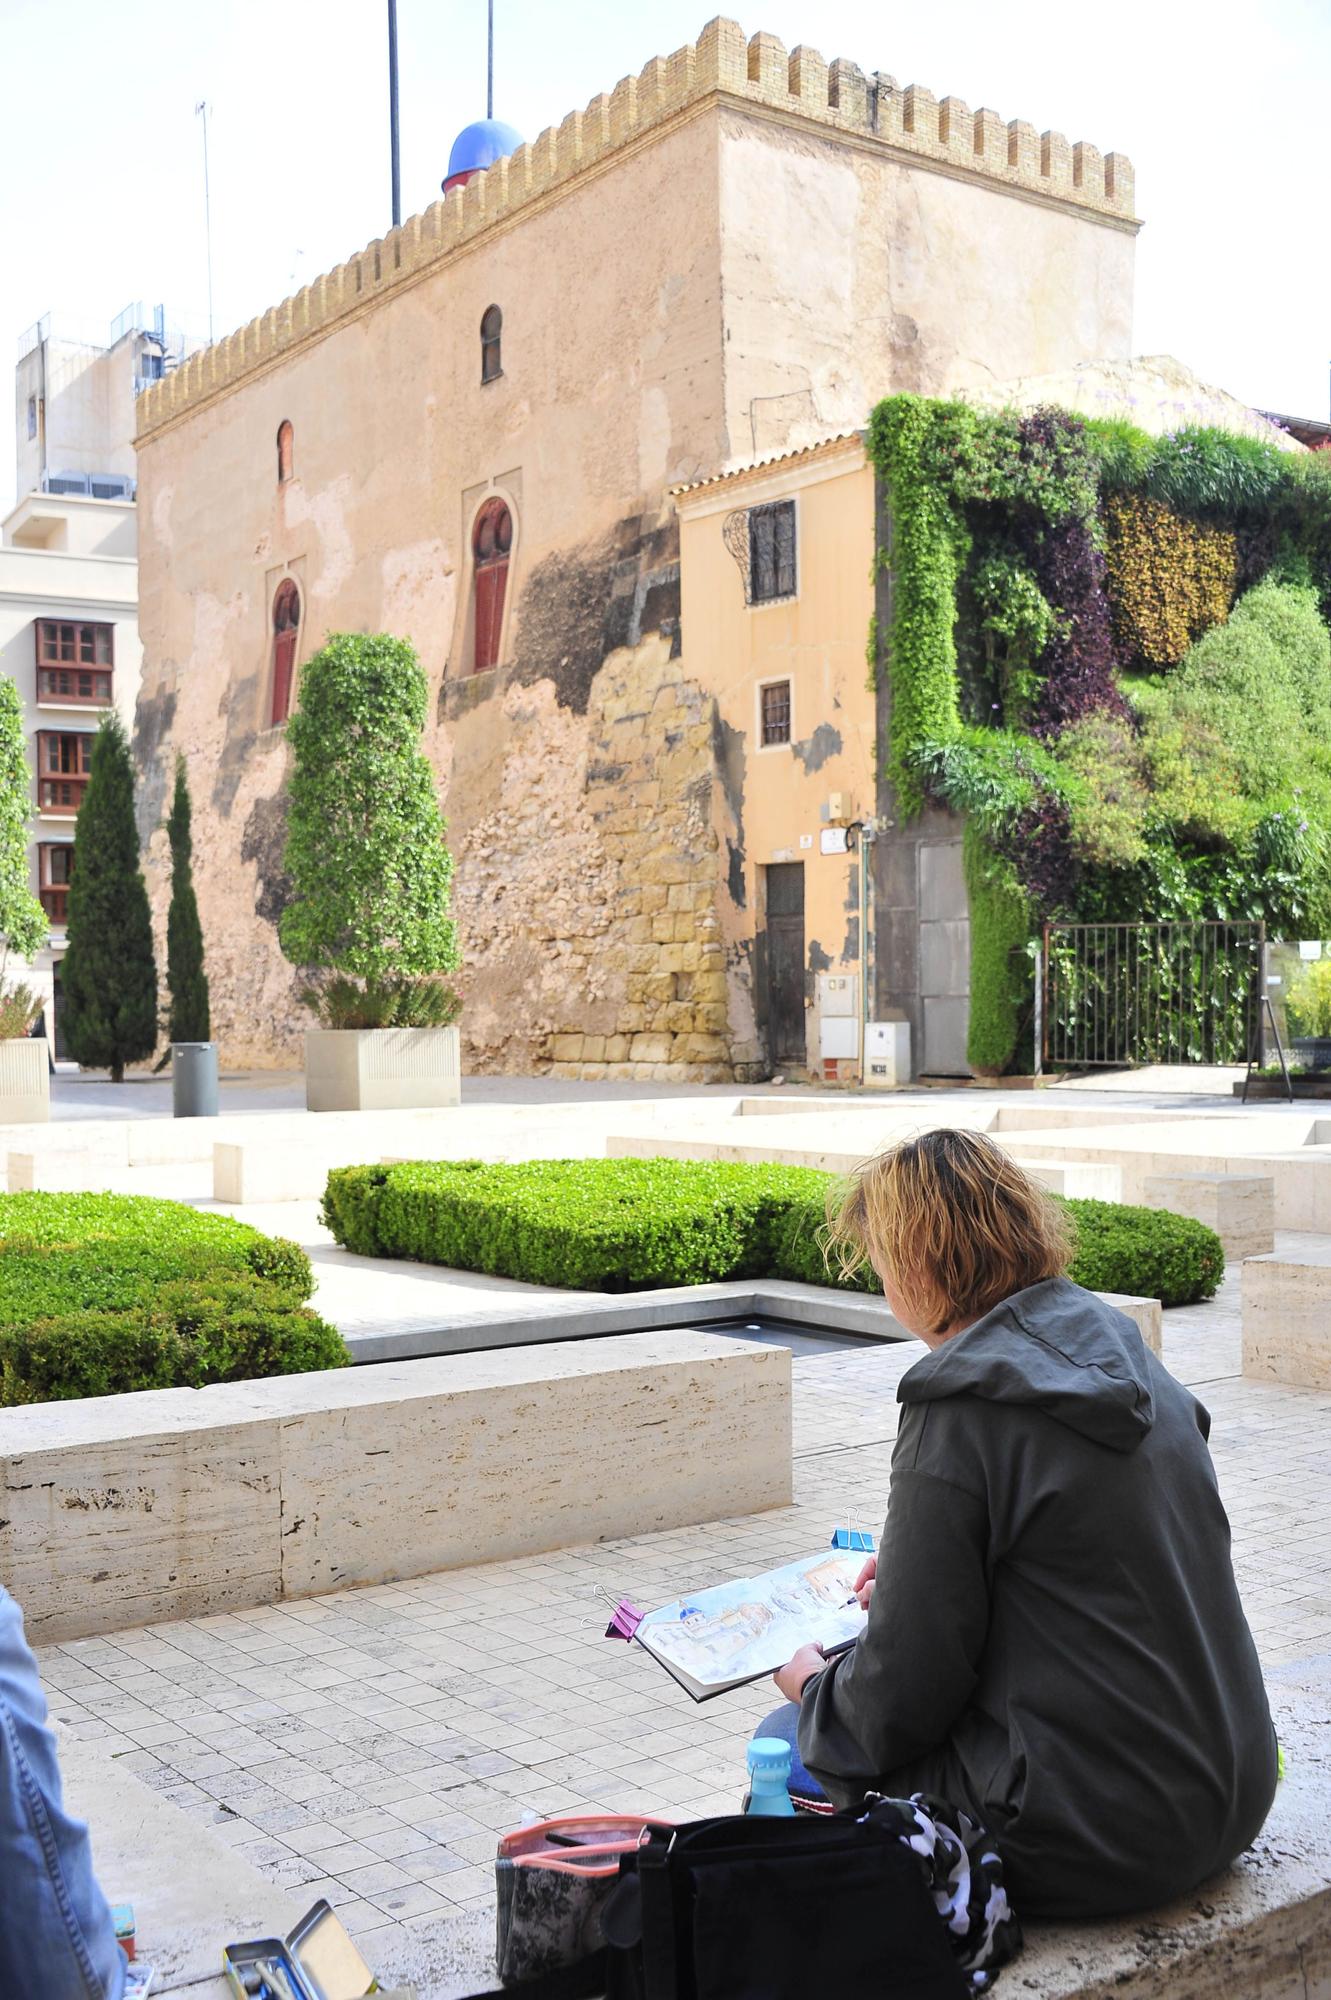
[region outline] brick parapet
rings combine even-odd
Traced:
[[[447,259],[449,255],[653,131],[710,99],[730,100],[881,144],[898,156],[1133,226],[1134,172],[1126,157],[1015,121],[1005,125],[994,112],[912,85],[903,90],[881,72],[870,76],[843,57],[829,63],[804,44],[789,52],[776,36],[761,32],[747,39],[737,22],[720,16],[706,26],[696,43],[659,58],[473,179],[286,300],[190,359],[138,397],[137,428],[141,441],[180,415],[325,332]]]

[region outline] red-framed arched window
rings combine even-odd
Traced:
[[[473,550],[474,672],[481,672],[496,665],[499,659],[507,579],[513,534],[512,519],[507,505],[499,498],[485,503],[477,517],[473,532]]]
[[[277,475],[279,484],[288,482],[293,476],[294,431],[289,420],[283,420],[278,429],[276,442],[277,446]]]
[[[286,578],[279,586],[273,602],[273,633],[272,722],[276,725],[285,721],[289,713],[299,634],[301,606],[298,588],[292,579]]]

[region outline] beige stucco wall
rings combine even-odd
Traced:
[[[1066,370],[1093,358],[1125,359],[1131,351],[1134,232],[1117,220],[919,167],[832,135],[731,113],[722,120],[720,177],[726,343],[726,411],[734,452],[777,452],[862,423],[875,403],[889,393],[947,394],[1017,376]]]
[[[861,976],[858,853],[822,854],[820,839],[830,799],[839,794],[843,820],[872,819],[875,809],[875,722],[864,652],[872,605],[874,495],[872,474],[857,436],[807,459],[795,457],[764,472],[727,479],[680,497],[682,620],[689,671],[716,696],[722,758],[716,805],[721,875],[717,907],[726,954],[731,1029],[736,1039],[760,1044],[764,996],[755,948],[765,925],[765,871],[771,863],[804,863],[808,1065],[820,1061],[818,970]],[[796,507],[797,593],[772,604],[746,604],[742,574],[724,538],[725,522],[734,511],[793,498]],[[775,679],[791,685],[791,743],[766,747],[761,744],[760,688]]]
[[[288,757],[282,731],[269,728],[272,594],[288,572],[302,589],[301,659],[334,630],[391,630],[417,645],[430,682],[432,726],[427,734],[457,858],[470,1062],[531,1066],[556,1032],[577,1030],[605,976],[566,942],[586,933],[606,945],[625,916],[612,894],[617,874],[587,795],[601,670],[612,595],[630,602],[609,636],[649,644],[633,598],[641,579],[674,571],[674,526],[662,494],[668,482],[710,469],[722,455],[715,121],[699,118],[475,247],[451,265],[154,438],[140,452],[141,600],[148,655],[137,743],[150,816],[169,779],[169,747],[186,752],[195,790],[196,869],[216,1019],[228,1061],[295,1061],[305,1020],[292,998],[299,979],[278,954],[273,919],[281,892],[281,791]],[[468,675],[469,531],[488,491],[507,497],[516,523],[501,670]],[[502,379],[480,385],[479,320],[493,301],[504,310]],[[275,435],[283,418],[294,424],[294,480],[276,484]],[[159,917],[167,890],[161,839],[151,849],[151,878]]]

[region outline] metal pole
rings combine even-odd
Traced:
[[[866,823],[860,824],[859,881],[860,976],[859,1016],[859,1079],[862,1090],[867,1084],[867,1027],[870,1017],[869,986],[870,967],[868,933],[868,870],[872,845],[876,835],[876,828]]]
[[[494,0],[488,0],[487,80],[487,119],[493,119],[494,34]]]
[[[204,182],[205,186],[205,216],[209,329],[209,344],[213,344],[214,334],[213,278],[211,243],[210,188],[208,147],[208,121],[209,105],[205,99],[196,104],[195,111],[202,121]]]
[[[1034,1052],[1033,1074],[1038,1079],[1043,1073],[1044,994],[1043,990],[1045,953],[1047,948],[1048,927],[1044,926],[1041,942],[1037,947],[1035,957],[1035,985],[1033,1030]]]
[[[396,0],[387,0],[389,72],[391,182],[392,227],[400,227],[401,217],[399,131],[398,68],[398,48]]]

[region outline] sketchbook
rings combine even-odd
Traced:
[[[829,1653],[849,1647],[863,1630],[867,1618],[854,1597],[854,1584],[864,1562],[863,1550],[827,1549],[767,1573],[707,1588],[644,1615],[634,1637],[698,1702],[765,1676],[784,1665],[802,1645],[817,1641]]]

